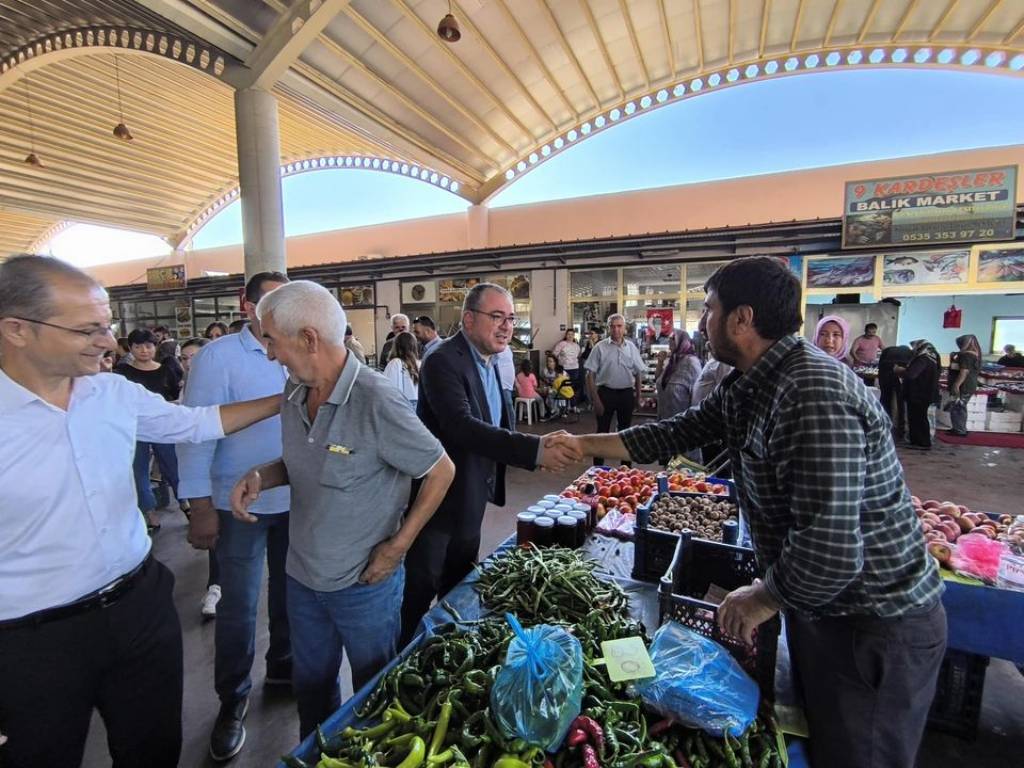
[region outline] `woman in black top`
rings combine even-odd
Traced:
[[[133,362],[117,365],[115,372],[172,402],[178,399],[182,383],[179,366],[171,366],[167,360],[162,364],[155,361],[157,337],[149,329],[136,329],[129,334],[128,339]],[[170,485],[177,499],[178,479],[178,469],[175,449],[172,444],[160,444],[137,441],[133,468],[139,506],[146,518],[150,533],[160,528],[155,515],[157,505],[150,481],[150,455],[155,455],[162,477]]]
[[[939,356],[934,346],[925,339],[912,343],[914,350],[912,359],[902,372],[903,389],[907,410],[909,447],[925,449],[931,449],[931,424],[928,416],[929,408],[940,403],[939,381],[940,367]]]

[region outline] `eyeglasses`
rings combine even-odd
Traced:
[[[13,319],[34,323],[80,335],[92,339],[101,339],[106,337],[115,333],[115,326],[109,325],[91,329],[80,329],[72,328],[35,319],[16,316],[12,316]]]
[[[474,309],[468,310],[476,314],[481,314],[489,318],[494,326],[501,326],[507,324],[513,327],[519,318],[515,314],[507,315],[501,312],[497,311],[489,313]]]

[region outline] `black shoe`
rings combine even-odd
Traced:
[[[246,733],[243,722],[248,709],[248,696],[238,701],[228,704],[222,704],[211,736],[209,752],[212,759],[218,762],[228,761],[239,753],[245,741]]]
[[[292,661],[289,659],[284,661],[271,662],[267,662],[266,675],[263,683],[268,686],[292,686]]]

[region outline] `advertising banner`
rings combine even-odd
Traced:
[[[887,245],[918,245],[1007,240],[1014,237],[1017,173],[1017,166],[967,170],[939,174],[909,176],[846,182],[845,189],[842,240],[842,248],[874,248]]]
[[[967,283],[968,276],[970,249],[952,251],[945,251],[883,254],[883,282],[886,287]]]
[[[181,289],[186,287],[186,281],[185,264],[150,268],[146,270],[147,284],[147,290],[151,291]]]

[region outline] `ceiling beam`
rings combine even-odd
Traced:
[[[958,4],[959,0],[950,0],[945,10],[933,27],[928,39],[930,41],[934,41],[941,33],[943,26]]]
[[[728,0],[728,46],[727,59],[730,64],[734,61],[735,26],[734,21],[734,8],[735,0]]]
[[[248,70],[238,88],[270,89],[319,35],[331,20],[348,4],[351,0],[300,0],[284,11],[245,61]]]
[[[493,59],[519,89],[541,117],[547,122],[553,132],[559,130],[551,114],[543,107],[539,103],[519,77],[501,57],[482,33],[471,20],[468,15],[458,4],[458,0],[454,0],[454,8],[458,11],[460,22],[464,28],[477,38],[483,48]]]
[[[1005,46],[1009,44],[1024,31],[1024,16],[1020,20],[1002,41]]]
[[[440,84],[407,54],[390,41],[386,35],[361,14],[351,6],[347,6],[345,12],[367,36],[413,73],[452,107],[461,114],[475,126],[512,155],[516,154],[515,148],[499,135],[477,115],[452,96],[448,89]],[[493,168],[497,169],[499,164],[494,158],[478,148],[478,153],[490,162]]]
[[[651,81],[650,73],[647,66],[643,52],[639,44],[634,23],[625,0],[619,0],[619,8],[625,22],[626,26],[634,53],[639,62],[645,85],[645,89],[649,90]]]
[[[831,38],[844,0],[835,0],[823,41],[823,47],[828,47],[831,43]]]
[[[585,85],[597,110],[601,109],[602,103],[580,63],[578,58],[568,42],[546,0],[537,0],[538,5],[540,6],[557,35],[560,44],[569,61],[573,64],[579,78]]]
[[[805,8],[805,0],[799,0],[798,6],[793,26],[790,43],[790,51],[796,51],[802,19]]]
[[[870,30],[871,25],[877,12],[879,6],[880,0],[873,0],[859,31],[857,39],[857,45],[861,44]]]
[[[562,101],[574,121],[579,121],[580,115],[568,98],[559,84],[543,60],[540,54],[517,20],[508,7],[504,0],[495,0],[495,4],[500,8],[518,34],[521,42],[526,48],[555,93]]]
[[[920,0],[911,0],[901,18],[892,36],[892,40],[896,41],[902,33],[917,5]]]
[[[442,41],[434,29],[427,25],[419,15],[415,13],[405,0],[392,0],[402,13],[418,27],[421,31],[448,60],[458,69],[460,73],[484,95],[514,124],[528,137],[531,142],[536,140],[533,134],[527,127],[507,106],[453,51],[453,47]]]
[[[771,10],[771,0],[763,0],[761,26],[758,53],[758,59],[764,56],[765,47],[768,27]]]
[[[1001,4],[1003,0],[991,0],[989,5],[972,27],[967,36],[967,41],[972,42],[992,15]]]
[[[694,23],[695,29],[695,39],[697,44],[698,62],[698,70],[701,71],[704,69],[704,52],[702,28],[702,23],[700,11],[700,0],[693,0]],[[624,1],[620,0],[620,4]]]
[[[601,34],[595,18],[589,4],[589,0],[578,0],[583,11],[598,48],[601,54],[605,64],[614,81],[618,91],[620,100],[625,97],[625,91],[621,80],[615,68]]]

